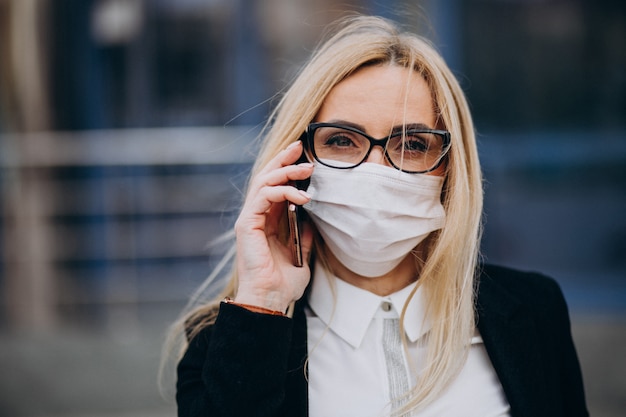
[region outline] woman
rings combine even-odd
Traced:
[[[379,18],[361,17],[348,20],[313,56],[273,112],[235,230],[235,263],[225,294],[194,309],[182,323],[189,341],[178,367],[177,397],[179,416],[379,416],[383,415],[456,416],[587,416],[580,370],[570,333],[567,307],[557,283],[547,277],[479,264],[478,257],[482,203],[481,175],[471,117],[462,90],[444,62],[429,44],[417,36],[400,32],[393,24]],[[288,239],[286,209],[288,202],[303,206],[308,218],[302,223],[302,254],[307,261],[301,268],[293,265]],[[293,184],[311,178],[306,192]],[[309,162],[297,163],[303,153]]]

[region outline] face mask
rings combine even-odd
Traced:
[[[431,232],[444,227],[445,213],[440,199],[443,182],[443,177],[407,173],[375,163],[364,163],[354,168],[344,170],[327,167],[317,163],[307,192],[312,195],[312,200],[304,206],[328,247],[339,261],[350,270],[362,276],[373,277],[384,275],[392,270]]]

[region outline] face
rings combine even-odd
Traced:
[[[436,118],[430,90],[425,80],[413,70],[393,65],[383,65],[362,68],[335,86],[325,99],[315,121],[351,125],[375,138],[386,138],[393,130],[409,124],[423,125],[428,128],[435,129]],[[390,166],[384,155],[384,150],[379,146],[374,146],[366,161]],[[445,169],[443,164],[428,175],[443,175]]]

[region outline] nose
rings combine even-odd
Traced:
[[[372,163],[376,163],[381,165],[385,165],[389,166],[389,164],[385,157],[383,149],[381,146],[374,146],[371,150],[365,162]]]

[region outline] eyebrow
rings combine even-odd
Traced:
[[[423,123],[409,123],[405,125],[397,125],[391,128],[391,134],[402,132],[402,130],[419,130],[426,129],[430,130],[434,129]],[[326,123],[332,123],[350,127],[357,129],[363,132],[367,133],[365,127],[357,123],[339,119],[332,119]]]

